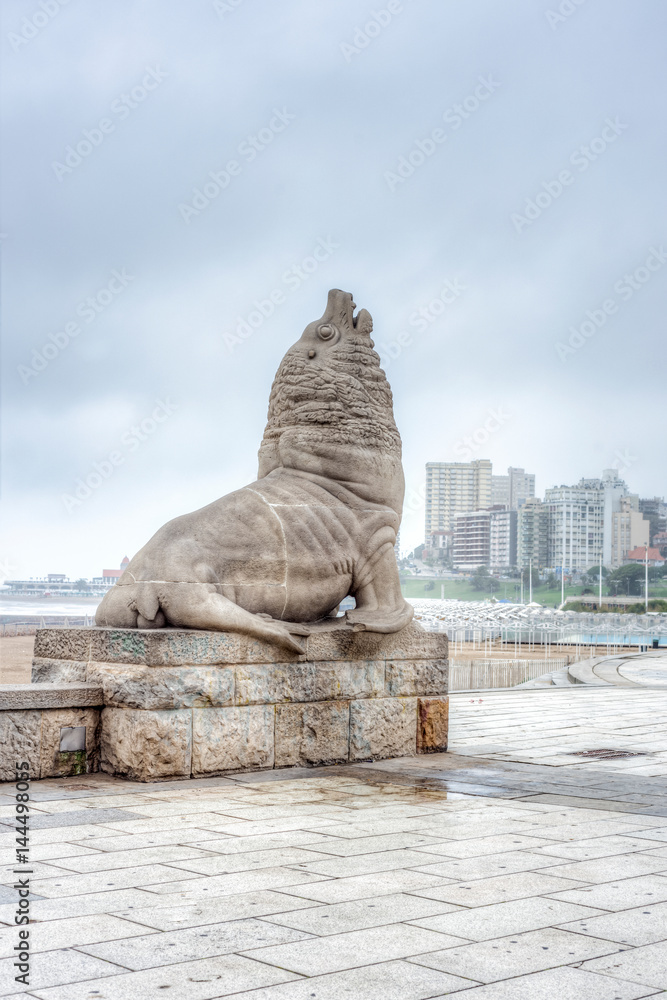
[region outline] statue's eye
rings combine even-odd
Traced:
[[[318,335],[322,340],[326,341],[332,339],[335,335],[337,331],[335,327],[330,324],[322,324],[318,329]]]

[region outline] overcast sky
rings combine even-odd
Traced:
[[[616,466],[640,496],[663,495],[667,488],[663,410],[667,228],[664,186],[667,9],[663,0],[401,0],[280,0],[69,0],[3,0],[3,505],[2,576],[96,576],[139,548],[167,520],[253,481],[271,382],[281,356],[323,310],[329,287],[346,288],[374,316],[376,341],[393,389],[408,487],[401,546],[406,550],[423,540],[424,462],[490,458],[496,474],[514,464],[536,474],[538,491]]]

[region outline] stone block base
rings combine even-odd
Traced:
[[[100,719],[103,696],[101,688],[84,684],[19,684],[0,686],[0,781],[14,781],[17,763],[28,762],[30,779],[70,776],[99,770]],[[76,749],[70,749],[67,737],[72,730],[76,731]]]
[[[425,631],[414,622],[395,635],[358,632],[341,623],[332,622],[315,629],[307,639],[305,655],[291,654],[268,644],[239,635],[178,629],[140,630],[101,628],[39,630],[36,639],[33,680],[73,680],[102,688],[104,707],[101,713],[100,769],[141,781],[294,766],[309,766],[371,760],[441,751],[447,747],[447,637]]]

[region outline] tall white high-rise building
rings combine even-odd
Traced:
[[[604,498],[599,486],[589,485],[584,480],[576,486],[561,486],[545,490],[545,504],[550,507],[548,546],[548,561],[551,568],[563,568],[564,572],[583,572],[599,563],[603,544]]]
[[[528,498],[535,496],[535,475],[526,473],[523,468],[509,467],[506,475],[492,475],[492,505],[504,505],[513,510],[518,510]]]
[[[431,536],[439,532],[451,533],[457,515],[485,509],[491,506],[491,491],[492,465],[489,459],[480,459],[465,463],[428,462],[426,466],[425,525],[425,540],[428,545],[431,541]]]
[[[522,568],[528,567],[532,563],[533,567],[541,569],[548,565],[548,554],[549,520],[550,508],[536,497],[529,497],[518,511],[517,526],[517,565]]]

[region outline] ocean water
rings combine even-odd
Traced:
[[[12,618],[32,619],[36,616],[41,617],[79,617],[86,616],[93,617],[96,609],[101,601],[101,597],[83,599],[62,597],[46,598],[9,598],[0,596],[0,616],[12,616]]]

